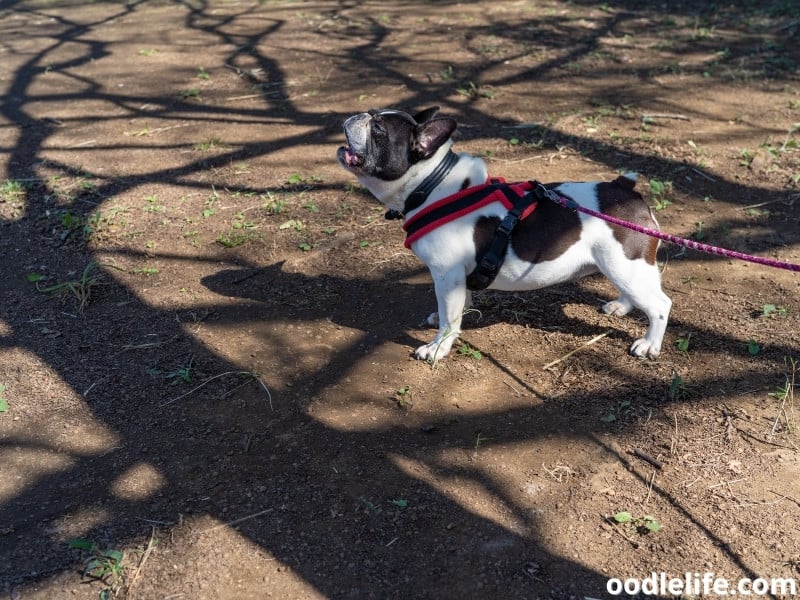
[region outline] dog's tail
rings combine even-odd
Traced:
[[[638,178],[638,173],[630,171],[623,174],[616,178],[613,183],[627,189],[631,190],[634,188]]]

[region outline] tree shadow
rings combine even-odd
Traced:
[[[8,180],[31,181],[20,216],[2,223],[2,249],[24,257],[0,282],[7,315],[0,346],[33,355],[71,389],[92,416],[120,440],[111,451],[83,455],[35,427],[45,419],[38,414],[27,427],[8,426],[0,445],[3,454],[49,453],[66,456],[66,465],[9,494],[1,509],[0,578],[6,585],[45,581],[52,574],[76,568],[77,552],[68,553],[57,526],[79,513],[95,513],[102,517],[81,536],[123,546],[154,522],[181,535],[180,519],[209,516],[226,523],[267,510],[268,518],[242,520],[235,528],[327,597],[358,598],[403,596],[410,584],[432,597],[523,597],[548,593],[554,597],[601,594],[608,577],[548,548],[539,535],[540,516],[518,502],[503,484],[478,468],[457,467],[441,458],[443,451],[471,451],[476,431],[502,431],[503,443],[514,444],[556,434],[597,443],[597,419],[577,419],[597,398],[577,390],[552,403],[450,420],[435,416],[408,424],[396,419],[355,429],[315,417],[314,401],[342,386],[364,360],[377,355],[394,362],[415,344],[407,329],[422,313],[420,286],[404,283],[410,272],[389,273],[383,281],[288,272],[278,263],[266,265],[240,258],[234,270],[221,270],[201,283],[217,295],[238,299],[174,310],[148,305],[106,267],[105,275],[116,284],[84,315],[64,319],[21,281],[26,267],[54,254],[92,258],[92,252],[74,245],[43,245],[38,224],[52,208],[53,184],[41,177],[41,165],[68,173],[85,173],[100,182],[69,207],[83,219],[113,196],[153,182],[200,190],[199,174],[242,160],[271,156],[283,149],[338,140],[342,114],[296,108],[279,51],[270,44],[285,25],[278,8],[261,5],[217,15],[207,3],[185,4],[182,27],[232,49],[227,60],[234,68],[259,70],[272,85],[257,109],[236,109],[156,96],[115,92],[88,77],[74,77],[82,92],[38,94],[32,90],[48,67],[65,71],[113,56],[109,43],[97,38],[104,24],[136,16],[146,4],[109,5],[104,17],[86,23],[58,14],[58,9],[28,9],[25,3],[6,2],[0,8],[20,16],[53,19],[55,31],[40,31],[42,50],[18,61],[0,113],[17,138],[6,146]],[[61,123],[37,117],[33,103],[102,102],[132,117],[225,123],[232,114],[255,126],[281,119],[311,129],[270,143],[248,142],[235,149],[134,175],[112,177],[83,166],[78,148],[72,162],[48,158],[47,144]],[[464,104],[440,99],[449,86],[407,76],[386,44],[393,31],[379,19],[354,15],[358,4],[344,4],[326,14],[332,21],[359,18],[359,25],[320,33],[321,39],[358,34],[364,39],[344,56],[316,48],[310,54],[343,67],[335,85],[347,90],[374,76],[405,87],[404,105],[441,103],[470,123],[487,126],[469,131],[473,139],[491,135],[496,122],[475,97]],[[631,14],[620,12],[576,41],[574,25],[553,17],[518,23],[499,21],[471,28],[464,43],[490,32],[511,41],[532,38],[561,54],[528,70],[479,81],[497,87],[540,79],[596,50],[598,40],[631,20]],[[277,381],[271,410],[254,378],[236,375],[252,367],[228,361],[223,351],[190,334],[189,323],[252,329]],[[436,483],[447,478],[466,479],[510,514],[519,526],[512,530],[466,507]],[[308,358],[291,348],[308,333],[297,330],[295,339],[274,327],[291,322],[314,328],[322,320],[350,330],[350,338],[339,337],[325,355]],[[175,369],[192,356],[198,375],[210,378],[227,372],[182,400],[146,369],[155,365]],[[120,478],[142,462],[153,465],[164,479],[155,495],[133,500],[118,491]],[[630,151],[619,156],[587,144],[588,155],[611,168],[653,166],[657,172],[673,172],[684,164]],[[697,188],[743,203],[767,197],[772,191],[719,180]],[[767,370],[746,378],[702,382],[727,389],[769,384]],[[33,315],[44,315],[59,330],[56,338],[28,327]],[[560,322],[584,336],[598,329],[562,315]],[[458,564],[470,565],[471,577],[441,582]],[[464,74],[465,82],[501,64],[491,60]],[[639,395],[663,396],[661,382],[643,383]],[[61,60],[58,55],[68,43],[80,46],[79,56]],[[707,328],[702,336],[712,344],[731,340]],[[142,150],[147,144],[108,144],[108,150]],[[549,131],[551,148],[570,141],[557,131]],[[336,401],[355,409],[363,399],[346,396]],[[267,25],[251,28],[240,22],[261,16]],[[783,231],[782,243],[797,244],[799,234]],[[727,556],[750,574],[747,564],[728,550]],[[239,378],[241,387],[229,398],[229,381]],[[788,354],[797,349],[788,343],[775,351]],[[768,232],[760,244],[774,241]],[[265,185],[258,192],[278,191]]]

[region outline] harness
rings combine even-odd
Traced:
[[[500,202],[509,210],[496,229],[489,247],[477,257],[477,267],[467,276],[467,287],[471,290],[485,289],[493,282],[503,264],[512,233],[518,222],[528,217],[536,209],[539,200],[545,197],[546,188],[537,182],[507,183],[503,178],[490,178],[483,184],[471,187],[444,198],[424,208],[405,222],[402,228],[408,233],[404,244],[408,249],[417,240],[438,227],[494,202]]]

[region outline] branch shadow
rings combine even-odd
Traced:
[[[78,554],[68,552],[56,526],[85,511],[105,515],[81,536],[123,545],[154,521],[182,536],[181,518],[209,516],[224,522],[269,509],[269,519],[249,519],[236,526],[238,532],[279,560],[325,596],[339,598],[402,597],[411,582],[432,597],[521,597],[547,593],[556,598],[603,594],[607,577],[549,549],[538,535],[539,520],[498,482],[478,469],[460,468],[439,460],[444,450],[470,452],[476,430],[501,431],[504,443],[526,442],[554,434],[597,441],[597,419],[575,419],[594,399],[577,390],[553,403],[447,421],[434,417],[412,425],[392,421],[355,430],[318,419],[313,412],[313,400],[342,385],[362,361],[379,354],[393,360],[415,343],[406,326],[419,317],[419,286],[404,283],[410,272],[390,273],[384,281],[286,272],[280,265],[239,259],[236,269],[221,270],[201,282],[213,293],[245,302],[210,304],[175,310],[150,306],[120,281],[86,315],[61,321],[21,280],[21,265],[0,282],[9,326],[0,336],[0,348],[18,348],[40,360],[83,401],[90,415],[120,439],[112,451],[81,456],[34,427],[15,428],[0,441],[0,452],[66,454],[68,464],[11,493],[0,509],[0,523],[8,524],[0,537],[0,579],[6,586],[44,582],[52,575],[77,568]],[[285,25],[277,8],[254,6],[229,14],[215,14],[210,3],[185,3],[183,27],[232,49],[226,61],[238,69],[258,68],[274,86],[257,109],[232,109],[149,95],[113,93],[89,78],[71,78],[86,87],[79,93],[36,95],[32,90],[48,64],[64,71],[113,56],[106,41],[88,39],[105,24],[136,15],[146,4],[107,5],[108,15],[91,22],[77,22],[50,10],[28,9],[24,2],[4,2],[0,10],[55,19],[57,32],[41,35],[45,48],[21,62],[14,72],[0,113],[18,139],[9,145],[8,179],[38,181],[27,190],[22,216],[2,223],[1,247],[39,260],[50,253],[91,257],[91,252],[73,246],[43,247],[36,223],[51,207],[52,185],[40,177],[40,164],[68,173],[85,173],[102,182],[71,208],[85,217],[112,196],[154,182],[199,190],[198,174],[236,161],[270,156],[283,149],[338,140],[341,114],[323,109],[307,112],[295,106],[279,51],[269,44]],[[73,149],[73,163],[47,158],[47,144],[60,124],[35,117],[35,102],[102,101],[132,117],[225,123],[232,111],[246,123],[265,124],[281,119],[313,131],[287,135],[272,143],[254,142],[223,153],[116,179],[82,166],[80,149]],[[213,381],[182,402],[160,406],[176,395],[145,370],[148,365],[178,366],[183,357],[194,356],[200,376],[247,370],[186,330],[200,316],[218,328],[252,328],[264,351],[271,353],[272,374],[280,381],[274,411],[270,411],[255,381],[243,378],[231,411],[225,379]],[[343,56],[316,49],[316,56],[343,66],[338,85],[348,89],[373,76],[405,88],[404,104],[442,103],[468,121],[488,127],[471,131],[472,139],[489,136],[497,123],[475,98],[464,104],[440,99],[446,85],[407,76],[386,44],[393,30],[379,19],[366,18],[356,31],[367,38]],[[562,55],[519,73],[481,82],[496,87],[540,79],[596,50],[599,39],[630,21],[634,13],[612,14],[600,27],[576,41],[573,29],[554,18],[519,24],[501,21],[472,28],[473,38],[490,31],[513,42],[546,28],[551,32],[535,38]],[[341,339],[315,364],[290,347],[298,340],[275,332],[274,326],[289,323],[313,325],[326,320],[353,332],[352,339]],[[466,478],[514,515],[520,527],[514,531],[466,508],[436,485],[437,479]],[[118,492],[120,476],[141,463],[153,464],[165,479],[157,494],[136,501]],[[611,168],[654,166],[657,173],[671,173],[686,165],[641,153],[613,154],[587,144],[589,156]],[[745,203],[767,197],[772,191],[719,180],[694,189]],[[53,340],[26,326],[33,314],[45,314],[58,323],[58,336]],[[227,31],[252,16],[264,16],[269,25],[247,35]],[[344,3],[326,13],[328,19],[351,19],[359,3]],[[472,577],[442,583],[454,564],[472,564]],[[52,58],[68,42],[86,47],[69,61]],[[766,371],[747,377],[747,386],[769,384],[771,374]],[[97,389],[94,365],[109,367],[108,381]],[[589,334],[598,330],[563,316],[561,323]],[[729,379],[702,383],[735,390],[744,380]],[[145,345],[144,330],[170,341],[162,346]],[[466,81],[501,63],[497,60],[464,73]],[[143,328],[123,322],[116,308],[122,304]],[[550,147],[575,141],[551,129]],[[641,395],[663,396],[659,382],[641,388]],[[702,334],[712,344],[731,341],[709,329]],[[800,234],[781,232],[781,243],[797,245]],[[323,34],[333,39],[351,34],[350,27]],[[728,550],[728,556],[750,575],[749,565]],[[109,144],[108,149],[141,150],[132,144]],[[342,398],[341,405],[357,407],[362,398]],[[776,234],[768,233],[759,242],[765,250]],[[398,498],[410,499],[408,508],[391,503]],[[788,344],[775,350],[787,354],[797,349]],[[526,567],[539,565],[534,577]],[[430,471],[422,478],[413,468]],[[264,185],[258,192],[278,191]],[[131,363],[142,367],[128,374]]]

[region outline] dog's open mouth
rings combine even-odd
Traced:
[[[348,146],[342,146],[338,152],[340,162],[344,165],[351,168],[358,168],[363,164],[364,158],[356,153]]]

